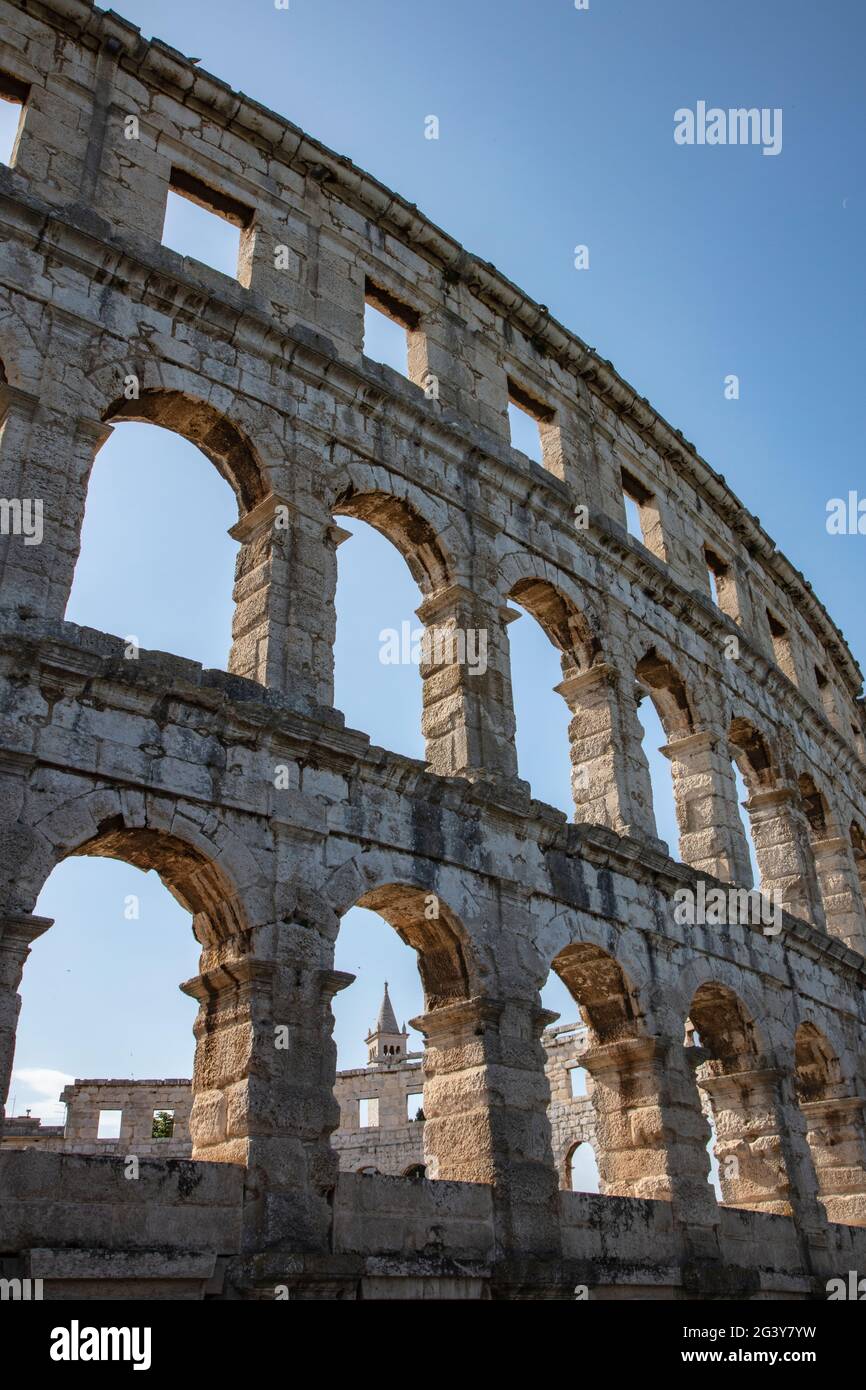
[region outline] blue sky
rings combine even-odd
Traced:
[[[593,0],[585,13],[568,0],[443,0],[431,7],[401,0],[292,0],[286,12],[266,0],[196,6],[121,0],[120,12],[370,170],[533,295],[613,363],[716,467],[813,584],[861,661],[866,660],[866,619],[862,597],[866,537],[826,534],[827,500],[865,487],[862,441],[864,258],[862,59],[866,10],[854,1],[738,0],[710,7],[687,0]],[[55,1075],[190,1075],[192,1004],[175,990],[197,967],[188,918],[153,877],[106,861],[72,860],[59,867],[38,906],[58,923],[35,947],[25,974],[15,1087],[17,1111],[56,1096]],[[228,650],[234,544],[225,534],[237,514],[228,488],[194,447],[151,426],[120,425],[96,461],[69,618],[222,667]],[[349,722],[388,747],[420,757],[418,671],[378,663],[379,631],[413,617],[419,596],[401,559],[380,537],[352,521],[353,538],[339,550],[337,702]],[[521,773],[541,798],[569,809],[565,706],[550,690],[560,677],[558,660],[527,615],[511,627]],[[340,1065],[363,1061],[361,1042],[387,977],[398,1014],[410,1017],[422,1007],[412,953],[372,914],[357,911],[345,919],[337,962],[359,978],[337,1001]],[[770,158],[754,147],[679,147],[673,141],[674,112],[703,100],[711,106],[783,108],[783,152]],[[654,758],[660,834],[675,846],[667,762]],[[169,240],[193,233],[189,207],[172,216]],[[729,372],[740,377],[740,400],[726,401],[722,383]],[[589,246],[590,270],[573,269],[574,245]],[[440,140],[424,140],[424,120],[434,113],[440,120]],[[551,1007],[574,1013],[559,987],[544,994]],[[141,896],[139,919],[123,916],[129,893]],[[648,749],[663,741],[657,728],[647,727]]]

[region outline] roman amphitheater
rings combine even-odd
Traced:
[[[193,916],[201,971],[182,988],[199,1003],[186,1158],[148,1144],[115,1154],[7,1144],[0,1153],[0,1274],[43,1279],[47,1297],[232,1299],[495,1298],[822,1298],[828,1277],[866,1268],[866,962],[866,727],[859,669],[822,603],[716,471],[611,366],[487,263],[469,254],[396,193],[179,53],[84,0],[1,0],[0,92],[23,109],[12,167],[0,170],[2,237],[2,718],[0,722],[0,1072],[5,1096],[13,1059],[20,983],[31,944],[53,924],[33,911],[50,872],[69,855],[110,856],[155,871]],[[233,644],[223,672],[64,621],[92,462],[113,429],[126,420],[153,421],[195,443],[237,495]],[[375,910],[416,953],[423,986],[423,1177],[340,1171],[332,1000],[352,979],[332,964],[341,917],[356,904]],[[415,579],[424,628],[487,632],[489,665],[482,676],[443,651],[422,667],[426,764],[375,747],[333,707],[336,557],[346,516],[370,522],[399,550]],[[536,799],[517,773],[508,632],[514,601],[531,613],[561,656],[575,800],[573,821]],[[553,969],[583,1022],[600,1193],[564,1191],[550,1115],[550,1027],[538,993]],[[741,769],[762,891],[785,907],[778,933],[744,921],[681,923],[676,892],[752,881],[734,765]],[[240,227],[238,274],[230,278],[160,244],[169,189]],[[653,701],[665,729],[681,832],[676,860],[657,837],[638,700]],[[373,303],[406,330],[409,379],[363,355],[364,304]],[[543,467],[511,447],[509,401],[538,422]],[[42,543],[9,524],[15,499],[43,503]],[[714,1124],[722,1200],[708,1181],[708,1114]],[[643,542],[627,534],[625,498],[638,506]]]

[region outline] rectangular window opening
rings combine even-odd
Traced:
[[[169,1139],[173,1138],[174,1124],[174,1110],[154,1110],[152,1125],[152,1139],[156,1140]]]
[[[415,1121],[423,1119],[423,1092],[409,1093],[407,1096],[407,1119],[410,1121]]]
[[[840,717],[832,684],[823,670],[816,663],[814,670],[816,684],[823,709],[827,718],[834,726],[838,724]]]
[[[716,607],[721,608],[716,574],[712,567],[708,567],[708,575],[711,597],[713,602]]]
[[[570,1091],[571,1098],[580,1098],[587,1096],[587,1076],[586,1069],[582,1067],[577,1066],[569,1069]]]
[[[117,1140],[120,1136],[122,1110],[100,1109],[98,1123],[97,1140]]]
[[[359,1127],[363,1129],[368,1128],[378,1127],[379,1123],[379,1102],[378,1098],[363,1098],[359,1100]]]
[[[632,537],[643,543],[643,531],[641,523],[639,506],[635,499],[625,492],[623,497],[626,519],[626,529]]]
[[[367,277],[365,283],[364,339],[363,348],[364,355],[391,368],[404,377],[409,377],[410,334],[418,329],[420,318],[418,313],[400,301],[388,291],[377,285]]]
[[[186,170],[173,168],[171,172],[162,237],[162,244],[173,251],[196,260],[247,285],[250,277],[253,229],[253,210],[228,195],[212,188]]]
[[[511,445],[542,466],[545,462],[544,455],[545,434],[554,421],[556,413],[510,377],[507,379],[508,399],[508,411]]]
[[[626,516],[626,526],[629,534],[646,545],[646,531],[643,510],[653,502],[653,494],[641,481],[627,470],[623,468],[621,472],[621,483]]]
[[[0,71],[0,163],[13,168],[17,155],[17,148],[30,91],[29,85],[9,74]]]
[[[739,613],[736,587],[731,567],[725,559],[708,545],[704,546],[704,557],[707,570],[710,590],[713,601],[720,611],[736,621],[739,619]]]
[[[797,679],[793,655],[793,650],[789,630],[785,625],[768,607],[766,612],[776,663],[785,674],[796,685]]]

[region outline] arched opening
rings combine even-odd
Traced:
[[[192,931],[190,914],[171,894],[153,870],[142,871],[129,862],[106,862],[98,858],[73,856],[61,862],[47,880],[36,906],[37,915],[54,919],[54,925],[34,943],[22,979],[22,1003],[7,1114],[7,1134],[16,1129],[9,1119],[29,1113],[43,1121],[42,1128],[62,1128],[48,1143],[72,1152],[115,1152],[121,1137],[149,1148],[144,1108],[175,1112],[170,1151],[174,1157],[190,1153],[188,1120],[193,1069],[195,1006],[177,987],[196,973],[201,948]],[[100,1134],[100,1116],[121,1111],[115,1135]],[[141,1085],[143,1079],[182,1083],[150,1088]]]
[[[801,804],[809,826],[811,839],[816,842],[826,838],[829,832],[829,811],[826,799],[820,791],[811,775],[804,773],[798,779],[798,786],[801,799]]]
[[[578,1145],[595,1139],[596,1129],[595,1111],[592,1097],[593,1081],[582,1060],[589,1045],[589,1030],[575,999],[556,970],[551,969],[540,995],[543,1008],[559,1018],[544,1029],[542,1040],[546,1055],[545,1067],[550,1091],[549,1116],[555,1162],[561,1185],[565,1190],[599,1191],[597,1169],[593,1183],[592,1165],[596,1159],[580,1154],[579,1171],[581,1185],[572,1189],[571,1160]]]
[[[407,1151],[413,1154],[411,1166],[434,1178],[441,1175],[439,1157],[434,1152],[436,1135],[427,1136],[428,1118],[448,1117],[448,1087],[440,1084],[429,1097],[424,1067],[425,1040],[414,1024],[415,1015],[427,1015],[469,999],[469,979],[461,925],[435,894],[404,884],[391,884],[366,892],[342,919],[335,957],[336,968],[355,977],[352,986],[338,995],[333,1004],[337,1058],[335,1093],[341,1117],[331,1141],[343,1171],[358,1171],[359,1162],[373,1164],[382,1174],[405,1176]],[[420,1109],[424,1122],[416,1123],[415,1116]],[[410,1099],[418,1101],[410,1115]]]
[[[687,1022],[687,1042],[699,1052],[694,1059],[696,1081],[705,1099],[704,1112],[708,1120],[723,1202],[729,1206],[791,1216],[790,1187],[781,1128],[776,1075],[763,1061],[763,1045],[756,1024],[735,992],[721,983],[709,980],[700,986],[693,997]]]
[[[227,534],[268,495],[263,472],[251,446],[237,427],[209,405],[174,391],[143,391],[137,399],[116,401],[103,418],[116,427],[97,455],[88,486],[80,549],[66,612],[67,619],[124,637],[128,659],[137,659],[138,648],[163,650],[253,679],[266,680],[267,613],[263,613],[260,589],[270,582],[268,542],[260,534]]]
[[[366,732],[373,742],[392,751],[423,760],[426,754],[422,729],[422,692],[419,670],[421,656],[419,639],[420,625],[415,615],[419,598],[417,586],[398,551],[372,527],[362,522],[350,522],[344,530],[348,538],[337,552],[336,633],[334,648],[334,705],[344,713],[348,726]]]
[[[215,953],[226,954],[230,940],[244,935],[244,921],[236,896],[223,871],[185,840],[153,830],[127,827],[119,816],[104,822],[96,836],[68,854],[47,880],[37,904],[37,917],[54,916],[55,925],[35,943],[23,980],[23,1010],[14,1081],[14,1110],[22,1105],[21,1083],[53,1088],[57,1072],[65,1079],[66,1129],[50,1143],[62,1152],[104,1152],[107,1140],[145,1154],[220,1158],[221,1154],[198,1142],[192,1110],[198,1090],[214,1091],[216,1079],[211,1057],[213,1041],[198,1030],[194,1059],[192,1041],[194,1012],[177,985],[189,994],[190,979]],[[113,1128],[101,1122],[106,1115],[114,1116]]]
[[[237,425],[207,402],[190,397],[179,391],[157,389],[143,391],[134,399],[119,398],[102,416],[108,424],[125,420],[155,424],[197,446],[230,486],[236,497],[238,518],[250,512],[267,497],[269,490],[262,465],[249,441]]]
[[[844,833],[830,803],[810,773],[802,773],[798,779],[799,805],[807,841],[802,850],[809,876],[817,880],[815,921],[862,955],[866,950],[866,917],[862,889],[862,861],[857,863],[857,846]]]
[[[600,1193],[600,1178],[598,1165],[593,1147],[587,1139],[574,1144],[566,1157],[566,1186],[569,1191],[585,1193]]]
[[[748,850],[752,884],[761,887],[763,879],[750,804],[752,796],[772,789],[776,780],[776,773],[768,746],[763,736],[748,719],[737,717],[731,721],[728,736],[734,771],[737,810],[745,842]]]
[[[654,700],[639,686],[636,691],[638,725],[641,732],[641,747],[648,771],[652,802],[651,809],[656,836],[664,842],[673,856],[678,858],[679,829],[671,766],[661,750],[667,745],[667,734]]]
[[[389,750],[437,762],[437,742],[448,734],[444,702],[454,692],[446,674],[458,655],[444,636],[451,625],[447,612],[418,617],[424,603],[447,586],[447,564],[432,527],[399,498],[377,493],[358,493],[349,488],[334,502],[334,515],[351,521],[338,537],[337,621],[335,649],[335,703],[346,714],[348,723],[363,730]],[[441,629],[444,639],[438,643],[428,635]]]
[[[806,1135],[818,1182],[818,1195],[830,1221],[849,1225],[866,1226],[866,1129],[864,1125],[863,1102],[852,1084],[844,1078],[839,1058],[823,1032],[811,1020],[798,1025],[795,1036],[795,1092],[805,1121]]]
[[[618,962],[599,946],[588,942],[577,942],[565,948],[553,961],[552,968],[565,986],[571,999],[577,1004],[581,1019],[588,1027],[588,1040],[591,1046],[612,1043],[639,1036],[642,1031],[637,994]]]
[[[530,577],[513,584],[508,597],[517,607],[516,614],[527,613],[536,621],[510,625],[509,632],[511,679],[516,727],[517,758],[520,775],[531,784],[534,796],[584,820],[593,799],[608,793],[608,773],[598,766],[597,730],[585,710],[587,693],[575,678],[589,670],[599,656],[599,644],[585,616],[549,582]]]
[[[688,800],[688,784],[690,768],[677,751],[678,741],[686,738],[694,731],[694,716],[685,683],[672,665],[653,648],[636,664],[635,671],[639,723],[644,732],[643,747],[649,770],[657,835],[672,848],[678,845],[683,860],[690,862],[688,838],[693,829]]]
[[[578,1048],[580,1064],[586,1069],[588,1103],[576,1095],[570,1101],[562,1094],[554,1112],[554,1141],[562,1182],[570,1188],[572,1143],[590,1139],[597,1162],[598,1188],[602,1194],[671,1200],[666,1139],[657,1122],[663,1082],[655,1040],[646,1035],[636,990],[615,958],[593,942],[576,942],[561,951],[551,965],[577,1007],[586,1030]],[[582,1174],[587,1175],[588,1156],[581,1156]],[[565,1133],[565,1154],[557,1137]],[[554,1058],[553,1081],[557,1076]]]
[[[839,1060],[823,1033],[812,1022],[804,1022],[797,1027],[795,1038],[796,1094],[801,1105],[834,1099],[844,1093]]]

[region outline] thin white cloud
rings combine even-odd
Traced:
[[[23,1067],[13,1070],[10,1086],[8,1115],[22,1116],[29,1110],[31,1114],[51,1123],[62,1122],[65,1116],[65,1107],[58,1099],[65,1086],[73,1083],[75,1077],[56,1069]]]

